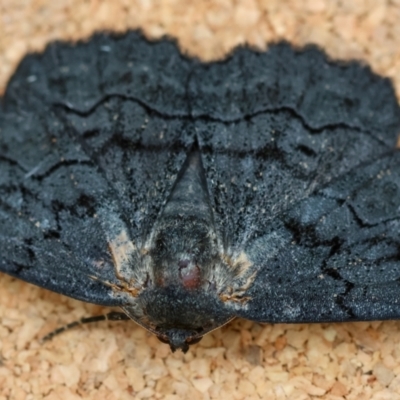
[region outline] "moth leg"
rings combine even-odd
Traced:
[[[46,335],[42,338],[41,338],[40,342],[43,343],[50,340],[57,335],[63,332],[84,324],[102,321],[114,321],[131,320],[125,313],[113,311],[106,314],[96,316],[88,317],[81,318],[81,319],[70,323],[56,329]]]

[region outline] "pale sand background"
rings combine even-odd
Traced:
[[[263,326],[244,321],[236,321],[206,337],[185,355],[180,352],[171,355],[168,347],[133,323],[100,323],[72,330],[43,345],[36,340],[56,327],[84,316],[96,315],[107,310],[82,303],[0,275],[0,399],[111,399],[263,399],[400,400],[400,322]],[[167,1],[90,1],[66,0],[48,1],[0,0],[0,92],[4,91],[6,83],[16,65],[26,51],[40,50],[52,39],[78,39],[87,37],[97,30],[123,31],[129,28],[141,28],[151,39],[166,35],[177,38],[184,51],[207,60],[220,58],[238,44],[249,43],[263,49],[269,41],[284,38],[296,44],[318,43],[334,58],[357,58],[369,63],[376,72],[393,78],[399,95],[400,91],[400,0],[326,1],[322,0],[288,1],[171,0]]]

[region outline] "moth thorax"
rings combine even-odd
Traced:
[[[194,217],[182,219],[176,218],[166,220],[155,236],[151,252],[156,286],[162,287],[173,284],[176,284],[188,290],[200,288],[203,282],[203,277],[207,275],[207,271],[215,262],[217,251],[215,236],[213,229],[208,222]]]

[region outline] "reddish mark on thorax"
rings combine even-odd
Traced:
[[[195,289],[199,287],[201,282],[201,278],[200,269],[193,261],[189,260],[182,260],[178,262],[179,272],[179,276],[184,287],[188,289]]]

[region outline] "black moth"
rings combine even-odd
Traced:
[[[187,350],[189,345],[199,341],[203,335],[237,317],[263,322],[307,322],[400,319],[400,153],[394,148],[400,128],[400,111],[390,82],[373,74],[370,69],[355,62],[336,64],[314,47],[295,50],[285,43],[271,45],[266,53],[239,48],[225,61],[207,64],[182,56],[171,41],[148,42],[135,32],[119,37],[98,34],[85,44],[51,43],[42,55],[27,55],[9,83],[0,110],[0,268],[3,272],[43,287],[83,301],[122,308],[120,318],[133,319],[175,349]]]

